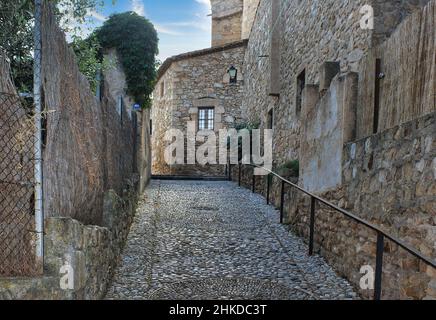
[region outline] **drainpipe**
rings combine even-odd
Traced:
[[[36,266],[38,273],[43,274],[44,250],[44,223],[43,200],[43,187],[42,142],[42,124],[41,85],[41,74],[42,70],[41,65],[42,40],[41,33],[42,7],[42,0],[35,0],[34,54],[34,83],[35,125],[35,137],[34,149],[35,165],[34,169],[35,189],[35,223],[36,245]]]

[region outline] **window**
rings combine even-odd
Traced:
[[[150,135],[153,135],[153,122],[154,121],[150,120],[150,125],[149,123],[150,129],[149,127],[150,131]]]
[[[375,85],[374,102],[373,123],[373,134],[377,134],[379,130],[380,106],[380,86],[381,86],[380,82],[382,78],[381,76],[382,74],[382,68],[381,59],[376,59],[376,70]]]
[[[199,108],[198,125],[198,129],[201,130],[214,130],[214,108],[212,107],[201,107],[203,108]]]
[[[303,92],[306,85],[306,74],[304,69],[298,76],[297,79],[297,84],[296,103],[296,111],[298,115],[301,112],[302,106]]]
[[[267,125],[267,129],[273,129],[274,127],[274,109],[272,109],[268,112]]]
[[[163,80],[160,85],[160,97],[162,98],[164,96],[165,92],[165,85]]]

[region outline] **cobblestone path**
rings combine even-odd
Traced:
[[[199,299],[277,299],[281,300],[310,299],[354,299],[356,295],[348,283],[336,275],[321,257],[308,257],[306,245],[279,223],[279,213],[273,208],[265,204],[265,200],[260,196],[229,182],[153,181],[146,193],[144,202],[140,206],[112,286],[107,295],[107,299],[157,299],[161,300],[174,299],[186,300]]]

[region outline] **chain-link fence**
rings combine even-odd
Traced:
[[[34,150],[35,144],[35,130],[33,109],[31,103],[27,108],[25,101],[20,100],[17,96],[5,93],[0,93],[0,276],[28,276],[36,274],[35,255],[35,192],[34,172],[35,164]]]

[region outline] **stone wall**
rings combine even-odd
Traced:
[[[266,127],[269,110],[274,109],[274,138],[273,142],[274,156],[274,162],[278,164],[293,159],[298,159],[299,152],[300,114],[296,107],[296,87],[297,77],[303,69],[306,69],[306,84],[319,84],[320,76],[319,69],[325,61],[340,61],[342,71],[353,70],[357,68],[356,62],[360,59],[371,44],[371,32],[359,28],[359,10],[365,1],[346,2],[331,0],[320,3],[312,1],[293,1],[281,2],[280,15],[277,21],[271,21],[272,5],[277,5],[275,1],[263,0],[260,4],[250,38],[244,63],[246,79],[244,89],[243,114],[252,121],[262,121],[262,126]],[[270,65],[271,57],[263,57],[270,52],[271,27],[279,25],[281,30],[281,39],[279,52],[271,52],[271,54],[281,54],[280,75],[280,96],[268,96],[271,79],[265,75],[270,74]]]
[[[130,113],[131,105],[122,104],[114,98],[114,94],[121,95],[123,78],[113,81],[122,73],[117,66],[105,81],[103,94],[100,102],[90,88],[88,81],[79,71],[74,54],[66,42],[65,35],[58,25],[55,17],[48,5],[43,12],[42,42],[43,48],[42,62],[44,101],[47,114],[44,154],[44,204],[46,217],[70,217],[87,224],[100,224],[102,218],[103,196],[105,191],[113,189],[121,194],[127,182],[137,170],[133,155],[136,129]]]
[[[207,174],[212,175],[223,174],[223,166],[217,167],[209,172],[210,166],[176,166],[170,169],[164,161],[164,151],[168,143],[164,142],[165,132],[169,129],[179,129],[186,135],[188,122],[193,121],[198,131],[198,107],[214,107],[215,113],[214,129],[218,133],[219,129],[231,128],[242,121],[240,106],[242,102],[242,88],[245,78],[243,74],[242,62],[245,50],[246,42],[240,41],[229,45],[186,54],[172,58],[172,62],[167,69],[163,71],[153,94],[152,120],[154,125],[152,140],[153,160],[153,174]],[[238,71],[238,78],[235,84],[229,83],[230,79],[227,71],[233,65]]]
[[[434,214],[435,203],[436,159],[436,112],[369,137],[345,145],[343,155],[343,187],[322,195],[340,206],[375,224],[415,248],[427,257],[436,257],[436,222]],[[360,270],[363,265],[375,266],[375,234],[321,207],[318,213],[317,232],[318,249],[338,271],[352,281],[359,290]],[[436,298],[436,271],[388,241],[385,247],[385,264],[383,278],[383,296],[387,299],[413,299]],[[296,213],[304,223],[297,227],[302,234],[307,234],[307,201]],[[370,292],[360,290],[363,296],[370,297]]]
[[[434,135],[435,129],[434,108],[434,4],[432,0],[423,10],[418,10],[428,1],[399,1],[397,7],[391,7],[392,2],[376,3],[384,8],[384,28],[377,24],[374,31],[361,30],[359,26],[359,10],[364,2],[325,1],[321,4],[314,1],[290,1],[281,8],[281,19],[274,24],[272,17],[275,1],[263,0],[260,4],[247,49],[244,64],[245,83],[243,105],[243,116],[254,121],[260,119],[263,127],[267,127],[268,111],[274,110],[274,161],[276,166],[288,160],[299,159],[301,168],[300,184],[319,194],[323,197],[396,235],[429,257],[435,257],[434,221]],[[375,266],[375,234],[320,205],[317,212],[316,237],[317,249],[337,270],[359,288],[360,268],[365,265]],[[435,272],[388,242],[385,249],[384,298],[399,298],[412,299],[435,298]],[[302,236],[308,238],[310,201],[290,188],[285,188],[285,221]],[[277,52],[271,51],[271,31],[276,24],[282,25],[282,41],[280,45],[280,96],[269,96],[271,79],[271,65]],[[385,79],[381,80],[381,109],[378,134],[371,136],[375,77],[375,57],[383,60]],[[306,85],[303,94],[301,111],[296,108],[297,75],[305,68]],[[279,208],[281,184],[273,178],[270,199]],[[256,191],[266,194],[266,179],[257,178]],[[243,183],[251,188],[250,169],[246,169]],[[345,79],[351,75],[355,79],[344,88]],[[361,291],[362,297],[371,298],[373,292]],[[374,47],[389,36],[389,40]],[[344,90],[351,90],[351,94],[344,94]],[[337,71],[339,76],[331,82]],[[413,11],[413,16],[404,16]]]
[[[150,178],[150,149],[148,130],[149,111],[132,113],[129,99],[124,95],[125,83],[121,66],[117,65],[107,74],[99,100],[91,91],[88,81],[79,71],[74,54],[68,45],[50,6],[44,1],[43,12],[43,53],[42,57],[44,104],[46,111],[46,129],[44,141],[44,162],[45,232],[44,275],[38,278],[0,278],[0,299],[99,299],[104,296],[129,230],[136,207],[138,189],[142,191]],[[69,270],[75,286],[71,289],[61,289],[61,281]],[[143,126],[140,132],[135,128]],[[121,98],[117,104],[116,97]]]
[[[362,59],[376,43],[390,35],[406,15],[422,7],[428,1],[395,1],[395,5],[390,1],[341,1],[337,0],[317,1],[284,1],[262,0],[259,5],[255,21],[251,32],[244,63],[244,73],[245,77],[243,107],[243,116],[255,122],[260,120],[263,127],[267,127],[268,112],[274,109],[274,163],[279,164],[299,157],[299,142],[301,119],[301,114],[297,104],[297,78],[305,69],[305,81],[308,86],[321,84],[321,68],[325,62],[339,62],[342,74],[349,71],[361,72],[360,66]],[[376,18],[383,14],[383,19],[376,19],[375,30],[360,29],[361,9],[366,4],[373,4]],[[279,50],[270,51],[272,31],[278,24],[280,28],[281,38]],[[280,86],[279,95],[270,96],[270,84],[274,79],[270,77],[279,77]],[[280,55],[280,74],[274,73],[270,76],[271,62],[278,60],[273,55]],[[276,21],[272,21],[272,10],[275,5],[280,5],[280,16]],[[431,30],[427,35],[431,37]]]
[[[340,175],[341,185],[319,194],[323,198],[382,228],[430,258],[436,256],[436,221],[434,213],[436,194],[436,112],[369,137],[345,144],[342,149],[342,169]],[[316,212],[315,237],[315,252],[323,256],[341,276],[345,277],[352,283],[363,298],[372,299],[373,291],[360,289],[361,268],[368,265],[375,269],[376,237],[375,233],[319,203]],[[383,299],[436,299],[436,271],[387,240],[384,252]],[[309,235],[310,198],[288,186],[285,190],[284,221],[290,229],[308,241]],[[273,205],[280,208],[280,184],[277,178],[273,178],[270,199]],[[242,176],[242,186],[252,189],[252,168],[243,167]],[[256,182],[256,192],[266,195],[266,177],[257,177]],[[234,166],[232,172],[233,181],[238,181],[238,166]]]
[[[381,43],[388,38],[396,29],[399,24],[407,17],[425,6],[430,0],[388,0],[390,1],[382,0],[373,0],[372,5],[374,9],[375,17],[375,32],[374,37],[375,43]]]
[[[354,99],[342,99],[346,96],[357,97],[356,74],[352,73],[344,77],[340,76],[333,80],[329,90],[319,99],[318,87],[306,87],[305,98],[306,118],[302,139],[300,184],[337,205],[380,227],[415,248],[427,257],[434,257],[436,253],[436,221],[434,216],[436,169],[436,112],[365,138],[352,141],[353,121],[345,121],[353,118],[353,112],[344,112],[356,104]],[[316,223],[316,251],[328,260],[340,274],[351,281],[364,298],[372,299],[372,291],[360,289],[361,267],[368,265],[375,267],[376,234],[322,205],[318,205]],[[435,299],[436,272],[387,240],[385,248],[385,258],[383,288],[383,299]],[[308,240],[310,199],[288,186],[285,192],[284,221],[301,236]],[[280,182],[273,178],[270,198],[272,203],[280,208]],[[256,191],[266,195],[266,179],[257,177]],[[242,182],[251,189],[251,169],[245,167]],[[233,180],[237,179],[238,171],[233,168]],[[350,89],[355,91],[344,95]],[[335,159],[330,162],[332,154]],[[317,102],[310,105],[313,100]]]
[[[256,15],[260,0],[244,0],[243,3],[243,10],[242,25],[242,29],[241,38],[244,39],[248,39],[250,35],[251,31]]]
[[[104,209],[102,226],[86,226],[75,219],[55,217],[46,219],[45,228],[45,269],[44,276],[35,278],[0,278],[0,300],[95,300],[104,298],[111,281],[133,219],[137,202],[135,189],[131,189],[122,200],[114,191],[107,192],[104,197]],[[64,282],[65,277],[71,275],[70,282]],[[62,287],[60,283],[72,286]]]
[[[329,89],[323,96],[319,98],[319,86],[307,86],[304,94],[302,116],[305,120],[302,126],[301,137],[300,168],[300,183],[303,188],[311,192],[320,192],[336,188],[342,184],[341,174],[342,168],[342,148],[344,144],[354,138],[355,127],[354,123],[356,110],[358,74],[350,73],[344,76],[335,77]]]
[[[212,18],[212,47],[219,46],[241,40],[243,12],[243,0],[211,0]]]
[[[139,145],[137,150],[138,150],[137,158],[138,168],[140,177],[138,190],[139,194],[143,194],[151,179],[152,163],[151,140],[151,114],[150,109],[142,110],[140,118],[141,122],[140,129],[141,127],[141,132],[139,133],[138,142]]]
[[[161,77],[154,90],[151,114],[151,118],[152,128],[151,132],[152,152],[152,173],[155,174],[164,174],[162,175],[170,174],[170,169],[166,164],[164,155],[166,146],[165,137],[166,131],[172,128],[173,114],[175,107],[173,97],[175,97],[175,84],[172,80],[175,75],[175,71],[173,67],[170,67]]]

